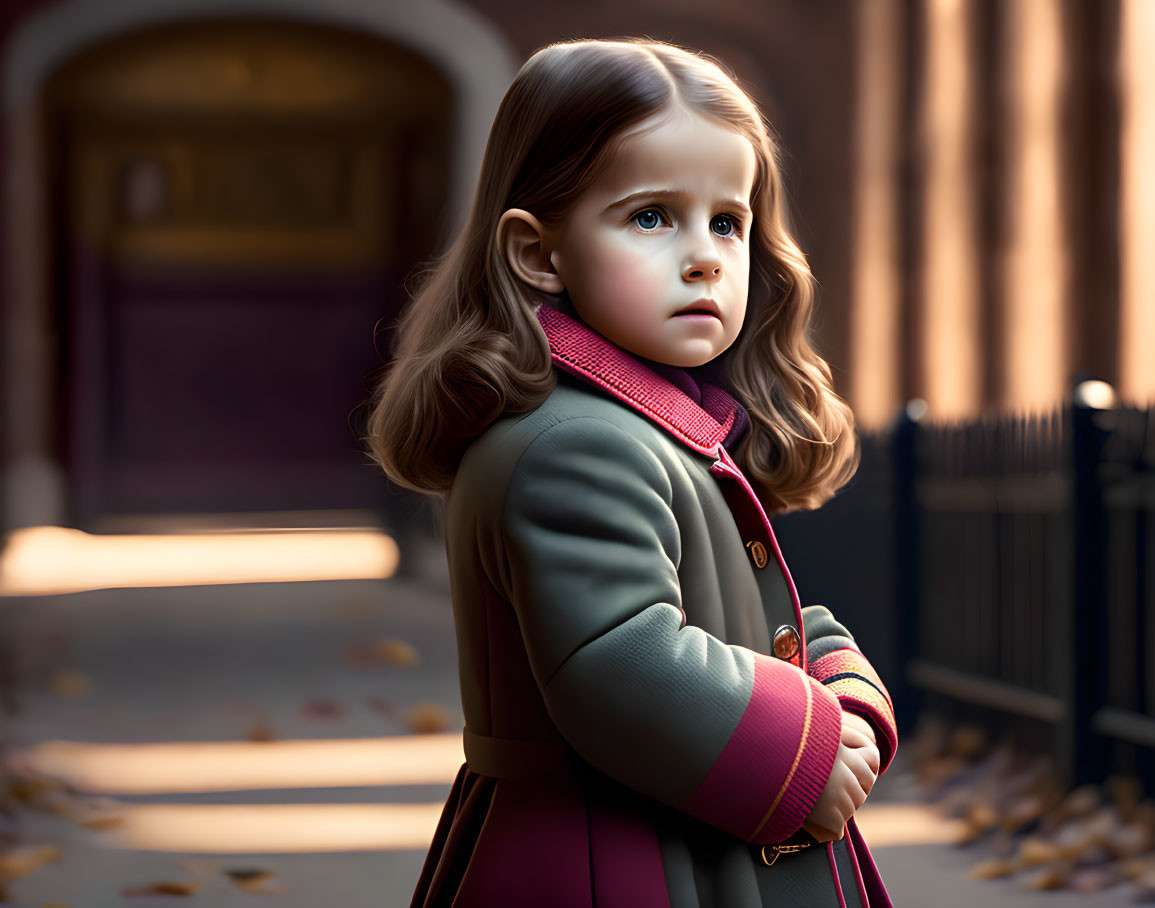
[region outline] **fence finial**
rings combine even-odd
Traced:
[[[1099,380],[1085,380],[1077,384],[1074,390],[1074,398],[1076,405],[1088,408],[1101,410],[1112,409],[1117,405],[1117,396],[1115,390],[1109,383]]]
[[[906,405],[905,410],[907,418],[914,422],[919,422],[927,412],[928,408],[927,402],[923,399],[919,398],[912,398]]]

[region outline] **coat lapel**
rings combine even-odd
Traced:
[[[734,425],[739,405],[730,394],[717,386],[706,384],[702,385],[702,401],[700,405],[679,388],[584,324],[543,304],[536,313],[548,339],[553,363],[559,368],[601,388],[656,423],[678,440],[700,453],[717,458],[723,441]]]

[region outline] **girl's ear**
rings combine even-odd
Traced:
[[[550,259],[550,251],[547,247],[547,233],[540,221],[527,211],[514,208],[504,212],[499,220],[497,231],[498,242],[512,270],[522,281],[540,291],[552,294],[562,293],[565,286]]]

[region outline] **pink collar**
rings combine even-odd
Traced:
[[[702,405],[697,404],[684,392],[590,328],[567,315],[543,304],[536,313],[548,339],[553,363],[559,368],[606,391],[650,419],[697,452],[715,457],[734,423],[738,404],[730,394],[715,385],[702,383]]]

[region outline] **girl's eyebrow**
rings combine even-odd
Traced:
[[[684,199],[690,194],[680,190],[660,189],[638,191],[626,196],[608,206],[607,210],[614,209],[645,198],[665,198]],[[721,199],[716,203],[721,206],[736,209],[742,214],[747,217],[751,216],[751,212],[747,204],[737,199]]]

